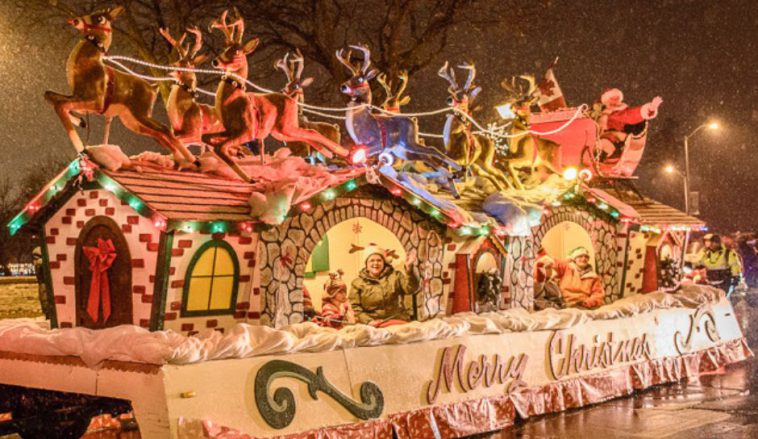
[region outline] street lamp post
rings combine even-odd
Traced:
[[[689,147],[688,142],[690,138],[702,129],[707,127],[712,130],[716,130],[720,127],[717,122],[711,122],[702,124],[696,128],[690,133],[684,137],[685,168],[684,175],[683,174],[685,189],[685,213],[689,215],[690,213],[690,191],[689,182],[690,178],[689,153]]]
[[[684,192],[684,196],[685,212],[689,212],[689,187],[688,178],[686,174],[681,172],[675,168],[671,165],[667,165],[664,169],[665,172],[669,174],[675,173],[681,176],[683,180]]]

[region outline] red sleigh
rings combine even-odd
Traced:
[[[556,170],[561,171],[567,167],[590,168],[595,175],[614,178],[629,178],[633,176],[644,152],[647,134],[647,126],[638,134],[629,134],[623,141],[623,145],[619,146],[620,154],[612,155],[606,158],[602,157],[600,143],[608,140],[601,137],[601,130],[596,121],[579,108],[570,108],[562,110],[544,113],[534,113],[531,118],[531,129],[534,136],[557,142],[560,146],[553,164]]]

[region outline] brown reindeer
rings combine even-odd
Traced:
[[[222,131],[223,127],[214,107],[210,105],[198,103],[197,81],[196,74],[192,71],[176,70],[169,73],[177,81],[172,85],[167,104],[167,113],[175,136],[186,145],[193,143],[201,144],[203,133],[212,133]],[[184,32],[178,41],[172,37],[169,30],[165,28],[159,29],[160,33],[175,50],[178,57],[171,65],[182,68],[193,68],[206,60],[207,55],[197,55],[202,46],[202,35],[199,29],[195,27],[191,27],[186,30],[195,36],[194,44],[190,47],[189,43],[183,44],[188,32]]]
[[[466,115],[471,116],[473,101],[481,91],[481,87],[474,86],[473,82],[476,75],[476,70],[474,64],[465,64],[458,67],[468,71],[468,76],[463,86],[459,86],[455,78],[455,70],[446,62],[438,72],[439,76],[448,81],[450,85],[448,89],[449,96],[448,101],[455,112],[447,116],[443,133],[443,137],[448,156],[462,166],[473,171],[475,175],[482,177],[488,180],[496,187],[501,190],[512,186],[501,170],[496,167],[494,163],[496,151],[495,144],[491,138],[479,133],[472,133],[473,126],[470,120]]]
[[[529,131],[530,129],[529,120],[531,116],[531,107],[535,104],[538,97],[535,95],[536,87],[534,77],[524,75],[519,77],[526,82],[527,87],[523,86],[523,82],[519,83],[516,77],[501,82],[501,87],[507,91],[507,100],[510,105],[515,116],[511,121],[511,127],[509,131],[509,148],[505,159],[510,173],[517,187],[523,190],[524,182],[519,175],[519,171],[527,171],[531,176],[536,177],[535,170],[539,171],[539,179],[543,180],[550,173],[558,173],[553,165],[560,145],[552,141],[532,135]]]
[[[326,138],[314,130],[299,127],[297,100],[281,93],[252,93],[246,91],[246,80],[248,73],[247,56],[254,51],[260,40],[255,38],[243,43],[244,21],[240,16],[231,24],[226,21],[228,13],[225,11],[219,20],[214,21],[211,26],[224,34],[226,40],[224,49],[212,62],[213,66],[226,72],[219,84],[216,95],[216,108],[224,127],[224,132],[203,135],[203,141],[213,146],[217,154],[245,181],[250,181],[249,177],[230,156],[233,149],[256,138],[260,146],[261,163],[264,163],[264,139],[270,135],[282,142],[304,141],[328,158],[335,156],[347,157],[347,150],[340,145]]]
[[[281,92],[286,95],[297,100],[298,104],[304,104],[304,88],[308,87],[313,81],[313,77],[301,78],[304,66],[304,59],[302,54],[298,48],[293,55],[287,53],[283,58],[276,61],[274,67],[281,70],[286,76],[287,82]],[[318,132],[326,138],[338,144],[341,144],[341,134],[339,126],[335,124],[325,122],[309,121],[303,113],[303,106],[299,105],[299,122],[301,127],[314,130]],[[302,142],[291,142],[286,145],[296,156],[311,156],[311,148],[309,144]]]
[[[408,73],[406,70],[402,70],[398,75],[399,85],[396,90],[393,90],[393,84],[392,79],[388,80],[386,74],[382,73],[377,76],[377,81],[385,91],[386,96],[382,106],[385,111],[397,113],[401,113],[401,107],[407,105],[411,100],[410,96],[401,96],[407,87],[408,79]]]
[[[71,112],[80,114],[95,113],[104,115],[107,121],[117,115],[126,127],[135,132],[153,137],[160,144],[171,151],[179,167],[197,162],[195,158],[171,133],[169,128],[152,118],[152,109],[158,95],[157,88],[144,80],[115,70],[105,66],[103,58],[110,48],[112,41],[112,30],[111,23],[125,10],[121,5],[117,7],[70,19],[69,23],[81,33],[83,38],[73,49],[67,61],[67,76],[69,84],[73,91],[71,95],[63,95],[48,90],[45,94],[45,99],[53,105],[73,145],[80,154],[85,148],[73,125],[84,126],[82,119]],[[105,138],[107,143],[107,128]]]

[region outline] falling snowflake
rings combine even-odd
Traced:
[[[353,224],[352,229],[353,233],[356,234],[356,235],[361,233],[363,228],[360,223],[360,222],[357,221]]]
[[[491,123],[487,125],[487,130],[490,138],[494,141],[497,154],[503,156],[507,155],[508,149],[508,142],[506,137],[509,133],[510,124],[499,125],[495,123]]]

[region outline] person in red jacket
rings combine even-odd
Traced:
[[[553,262],[553,266],[557,274],[558,282],[565,306],[593,309],[603,305],[605,295],[602,280],[589,263],[589,251],[583,247],[578,247],[571,252],[569,261],[558,260]],[[536,262],[541,265],[549,264],[553,259],[548,256],[544,256]]]

